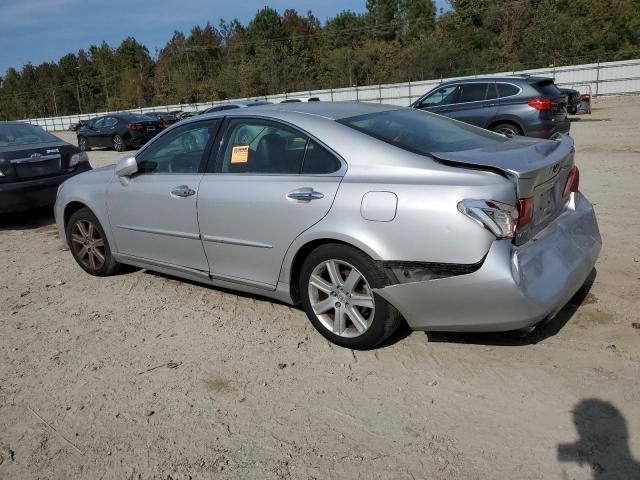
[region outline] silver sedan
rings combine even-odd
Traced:
[[[329,340],[348,348],[371,348],[388,338],[403,320],[415,330],[498,331],[526,328],[554,315],[582,285],[593,268],[602,244],[592,206],[580,192],[572,138],[566,136],[548,140],[503,136],[429,113],[384,105],[317,102],[238,109],[199,116],[173,126],[144,146],[134,157],[123,158],[116,165],[81,174],[65,182],[58,193],[55,211],[57,224],[77,263],[91,275],[103,276],[115,273],[121,265],[127,264],[212,285],[269,297],[302,307],[317,330]]]

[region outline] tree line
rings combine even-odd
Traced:
[[[59,61],[8,69],[0,79],[0,119],[16,119],[84,113],[171,104],[211,101],[297,91],[396,82],[559,65],[640,58],[640,0],[450,0],[450,9],[438,12],[433,0],[367,0],[364,13],[344,11],[323,23],[310,11],[303,15],[290,8],[281,13],[265,6],[246,25],[237,20],[221,21],[219,25],[194,26],[188,34],[176,31],[163,48],[152,53],[132,36],[116,47],[103,43],[65,55]]]

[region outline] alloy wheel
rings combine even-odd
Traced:
[[[313,312],[322,325],[331,332],[336,335],[349,338],[360,336],[368,330],[374,318],[375,310],[375,301],[371,287],[363,275],[352,265],[344,261],[332,259],[323,262],[315,267],[309,279],[308,288],[308,294]]]
[[[517,136],[518,134],[513,128],[509,127],[503,127],[499,129],[496,132],[504,135],[513,136]]]
[[[115,135],[113,139],[114,149],[119,152],[123,150],[123,142],[122,138],[118,135]]]
[[[82,151],[86,150],[86,140],[84,137],[81,137],[78,139],[79,147]]]
[[[71,239],[72,247],[77,259],[88,269],[92,272],[96,272],[104,265],[106,256],[105,243],[97,227],[91,221],[82,219],[76,222],[73,226],[71,233]]]

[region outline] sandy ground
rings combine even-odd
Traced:
[[[152,478],[313,479],[336,478],[391,479],[640,479],[640,330],[631,324],[640,321],[640,137],[640,96],[598,100],[593,114],[573,123],[582,189],[596,205],[605,244],[592,286],[579,293],[554,321],[525,338],[513,335],[429,334],[403,331],[380,349],[359,353],[332,346],[313,330],[302,311],[256,297],[235,295],[141,270],[102,280],[88,276],[77,266],[58,238],[49,212],[2,218],[0,238],[0,478]],[[119,156],[112,152],[90,152],[93,165],[111,163]]]

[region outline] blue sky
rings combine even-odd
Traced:
[[[364,11],[366,0],[166,0],[0,0],[0,76],[11,66],[19,69],[28,62],[35,64],[47,61],[56,61],[65,54],[105,41],[114,47],[128,36],[133,36],[148,47],[152,54],[169,40],[174,30],[187,31],[196,24],[204,25],[208,20],[216,27],[222,17],[227,20],[237,18],[244,24],[263,6],[268,5],[282,12],[285,8],[295,8],[298,12],[305,13],[310,9],[322,22],[343,10]],[[437,6],[444,7],[447,0],[437,0]]]

